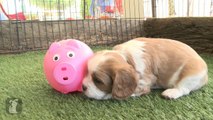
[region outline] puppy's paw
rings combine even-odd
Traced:
[[[149,94],[151,90],[150,87],[145,87],[141,88],[140,87],[136,88],[136,89],[134,93],[135,94],[130,95],[134,97],[136,96],[139,96]]]
[[[175,88],[173,89],[166,89],[162,94],[163,97],[167,99],[176,99],[182,96],[183,94],[181,90]]]

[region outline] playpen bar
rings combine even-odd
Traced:
[[[10,20],[9,22],[9,30],[10,28],[9,33],[9,38],[11,46],[10,50],[11,48],[12,50],[12,40],[11,35],[12,37],[11,29],[12,31],[11,22]],[[9,8],[8,1],[7,2],[7,8]],[[7,9],[7,13],[9,13],[9,9]],[[9,19],[9,18],[8,17],[8,19]]]
[[[46,35],[45,33],[46,36],[46,40],[47,46],[49,46],[49,42],[50,42],[48,37],[47,24],[45,11],[46,9],[46,5],[44,0],[43,0],[44,10],[44,18],[45,30]]]
[[[66,39],[68,35],[67,34],[67,29],[65,19],[66,19],[65,16],[66,15],[65,12],[64,1],[62,5],[63,9],[63,14],[64,18],[63,16],[63,22],[65,34],[63,35],[65,35],[63,39]]]
[[[71,31],[71,36],[69,36],[73,38],[73,34],[74,36],[73,31],[72,20],[70,20],[70,25]],[[70,14],[68,15],[70,15],[70,19],[71,19],[71,13],[72,13],[70,8],[69,12],[70,10]],[[71,2],[70,1],[72,0],[69,0],[69,6],[71,6]]]
[[[40,23],[41,22],[37,21],[38,31],[39,36],[38,36],[40,44],[40,48],[42,48],[41,33],[40,28]],[[36,6],[38,6],[37,0],[36,1]],[[37,12],[37,16],[39,16],[38,11]]]
[[[126,34],[127,39],[129,39],[128,30],[127,23],[127,19],[125,19],[125,22]],[[127,10],[125,8],[124,13],[125,11],[125,16],[123,17],[127,18],[126,17]],[[126,2],[124,0],[124,5],[126,8]]]
[[[141,20],[141,16],[140,5],[143,5],[142,8],[144,5],[144,0],[142,4],[140,2],[140,0],[138,0],[138,10],[139,14],[138,12],[139,16],[139,27],[140,31],[139,34],[142,35]]]
[[[0,39],[2,42],[1,41],[3,49],[5,48],[4,41],[3,32],[2,28],[3,29],[2,21],[1,20],[2,20],[2,16],[0,15],[0,23],[1,35],[0,33],[1,37]]]
[[[32,31],[31,29],[32,37],[30,38],[33,38],[33,49],[35,49],[36,48],[35,43],[34,29],[33,25],[32,16],[32,10],[30,8],[30,16],[31,20],[30,21],[31,27]],[[29,0],[29,5],[32,6],[31,1],[32,0]]]

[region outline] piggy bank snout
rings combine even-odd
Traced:
[[[61,63],[57,65],[54,70],[54,77],[56,81],[60,84],[64,84],[63,85],[72,83],[76,78],[76,70],[74,66],[68,63]]]

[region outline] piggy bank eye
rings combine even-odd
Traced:
[[[75,56],[75,53],[71,51],[67,53],[67,57],[72,58]]]
[[[60,55],[54,55],[53,60],[54,61],[58,61],[60,57],[58,56]]]

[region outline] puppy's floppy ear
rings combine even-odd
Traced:
[[[137,85],[136,75],[134,69],[133,70],[132,66],[128,66],[128,67],[121,68],[117,70],[115,78],[113,84],[112,93],[112,97],[116,99],[124,99],[128,97],[134,92]]]

